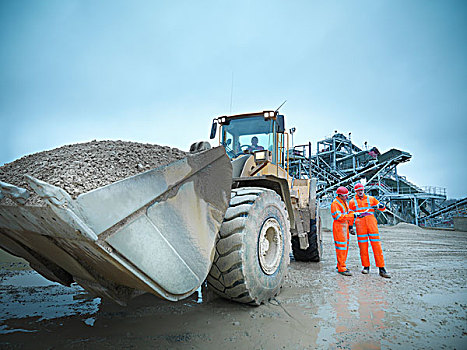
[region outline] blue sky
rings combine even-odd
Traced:
[[[0,1],[0,119],[2,134],[0,141],[0,164],[12,161],[24,155],[67,144],[98,139],[118,139],[162,144],[187,150],[192,142],[208,138],[212,118],[221,115],[273,109],[288,100],[281,110],[286,116],[286,127],[296,127],[295,144],[318,141],[336,130],[345,134],[352,132],[352,140],[361,147],[365,141],[383,151],[395,148],[406,150],[414,156],[410,162],[399,167],[399,172],[417,185],[446,187],[450,198],[465,196],[467,109],[467,3],[463,1],[185,1],[4,1]]]

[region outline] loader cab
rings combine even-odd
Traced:
[[[219,117],[213,120],[213,126],[211,130],[211,138],[215,137],[218,123],[219,125],[219,138],[220,144],[224,146],[228,156],[232,159],[248,154],[254,154],[256,158],[261,159],[261,157],[286,169],[287,158],[286,150],[288,146],[288,136],[285,131],[284,116],[274,111],[262,111],[264,112]],[[252,140],[255,136],[258,140],[257,145],[261,147],[252,148]]]

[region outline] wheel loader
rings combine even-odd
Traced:
[[[278,295],[287,271],[291,247],[296,261],[319,261],[322,254],[320,224],[316,202],[316,180],[296,179],[289,176],[288,134],[284,124],[284,116],[273,110],[255,113],[214,118],[211,130],[211,140],[218,134],[219,146],[212,148],[208,142],[194,142],[186,158],[81,194],[75,199],[62,189],[28,175],[25,180],[47,205],[27,205],[26,200],[31,194],[25,189],[0,181],[0,200],[4,195],[14,201],[14,205],[0,205],[0,247],[12,254],[26,259],[31,267],[47,279],[69,286],[75,282],[91,293],[125,305],[129,299],[147,291],[167,300],[174,301],[189,297],[206,279],[210,288],[223,297],[237,302],[258,305]],[[253,148],[250,140],[257,137],[258,144]]]

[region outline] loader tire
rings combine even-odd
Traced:
[[[190,148],[190,153],[192,154],[201,152],[212,148],[209,142],[201,141],[200,142],[196,142],[191,145]]]
[[[301,249],[298,236],[292,237],[292,249],[294,258],[296,261],[309,262],[317,262],[321,261],[323,252],[322,245],[322,238],[320,232],[321,230],[317,228],[315,219],[311,221],[311,232],[308,233],[308,240],[309,246],[306,250]]]
[[[284,203],[276,192],[263,188],[250,187],[232,189],[230,205],[227,211],[217,239],[214,261],[207,279],[208,285],[214,292],[227,299],[238,302],[256,305],[266,302],[278,294],[285,278],[290,259],[290,228],[288,216]]]

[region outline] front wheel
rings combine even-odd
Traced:
[[[227,211],[216,244],[216,251],[214,261],[207,280],[210,287],[221,296],[234,301],[255,305],[259,305],[269,300],[278,294],[285,278],[289,262],[290,242],[290,229],[288,217],[285,205],[278,194],[268,189],[251,187],[232,190],[230,206]]]

